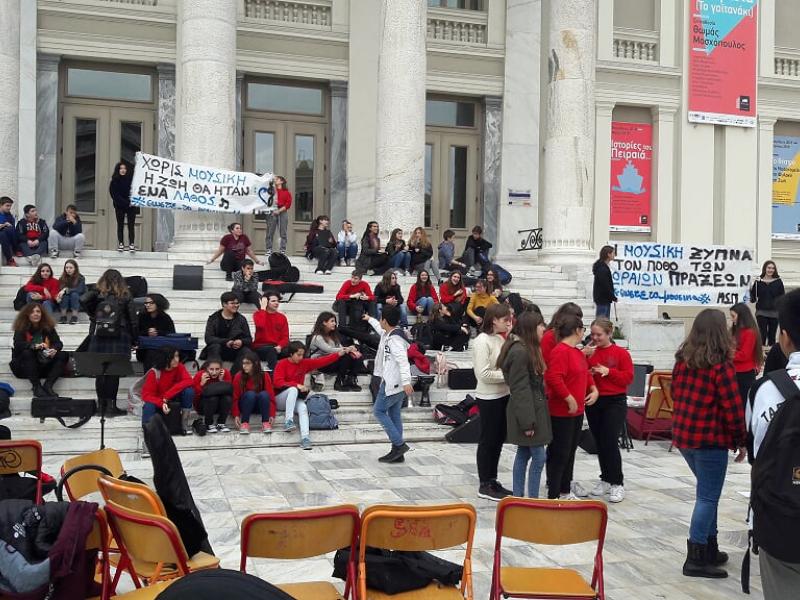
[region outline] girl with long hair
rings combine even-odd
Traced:
[[[433,306],[430,323],[433,339],[431,349],[436,350],[449,349],[460,352],[467,348],[469,340],[469,327],[465,324],[461,318],[454,317],[448,305],[439,303]]]
[[[468,292],[463,282],[461,272],[457,271],[452,271],[446,281],[440,286],[439,293],[440,301],[447,305],[453,315],[459,318],[463,316],[466,305],[468,301]]]
[[[593,265],[592,270],[594,278],[593,283],[593,299],[596,306],[596,316],[601,317],[610,318],[611,304],[616,302],[617,298],[615,294],[610,264],[615,259],[615,247],[608,245],[601,248],[598,260]]]
[[[734,344],[723,313],[714,309],[705,309],[696,316],[689,335],[676,352],[671,385],[673,404],[672,438],[697,480],[696,497],[687,543],[687,556],[682,572],[685,576],[719,578],[726,577],[728,573],[719,567],[727,561],[727,554],[718,551],[717,530],[717,513],[719,500],[727,471],[729,450],[738,448],[737,463],[746,458],[746,433],[743,406],[738,392],[735,369],[733,364]]]
[[[487,309],[488,307],[498,303],[497,297],[490,295],[487,291],[487,285],[485,280],[480,279],[475,284],[473,294],[470,296],[466,311],[467,316],[469,320],[476,328],[480,328]]]
[[[266,233],[265,244],[267,257],[271,254],[273,250],[274,236],[277,228],[279,231],[279,247],[281,253],[285,253],[287,245],[289,216],[288,212],[292,204],[292,196],[287,186],[285,177],[278,175],[274,175],[274,185],[277,197],[276,199],[277,209],[266,216]]]
[[[385,249],[389,258],[388,265],[391,269],[399,269],[404,276],[410,270],[411,258],[411,253],[406,248],[406,243],[403,237],[403,230],[400,228],[394,228],[391,233]]]
[[[345,346],[337,327],[337,317],[333,312],[323,311],[318,316],[312,331],[308,352],[310,358],[316,358],[336,353],[343,349],[345,350],[337,362],[318,369],[323,373],[336,373],[337,377],[333,387],[337,391],[353,391],[358,392],[362,389],[356,381],[362,365],[361,360],[362,356],[354,344]]]
[[[128,241],[127,251],[135,252],[135,220],[139,210],[130,203],[131,188],[133,173],[133,166],[126,161],[122,160],[115,165],[109,186],[109,191],[116,217],[118,246],[118,252],[126,251],[123,234],[126,219],[127,219]]]
[[[358,270],[364,273],[371,271],[374,273],[384,272],[382,271],[388,262],[389,258],[388,254],[382,249],[381,242],[379,235],[379,224],[375,221],[369,221],[361,238],[361,249],[359,257],[356,262],[356,266]]]
[[[261,362],[257,354],[249,350],[243,354],[241,369],[234,377],[232,382],[233,390],[232,414],[240,434],[245,435],[250,433],[250,416],[255,412],[260,413],[262,421],[262,430],[264,434],[272,433],[272,427],[276,413],[275,394],[269,374],[262,370]]]
[[[395,270],[389,269],[383,276],[380,282],[377,283],[373,291],[375,298],[377,313],[377,319],[380,321],[384,305],[397,307],[400,311],[401,315],[401,327],[408,327],[408,317],[407,310],[400,286],[398,282],[398,276]]]
[[[35,302],[29,302],[18,312],[13,324],[13,343],[10,367],[14,375],[21,379],[28,379],[31,383],[34,397],[56,397],[57,393],[52,389],[55,383],[64,371],[64,367],[68,359],[68,354],[62,351],[63,345],[57,332],[55,322],[50,314]],[[41,379],[45,380],[43,385]]]
[[[440,301],[434,285],[431,281],[430,276],[427,270],[423,269],[418,272],[416,281],[411,287],[409,291],[407,303],[409,311],[418,316],[430,315],[434,305]]]
[[[317,267],[314,273],[321,274],[331,274],[338,258],[337,244],[336,239],[329,228],[330,221],[328,215],[320,215],[314,221],[307,237],[307,254],[311,257],[317,259]]]
[[[500,282],[499,276],[494,268],[488,268],[485,275],[486,289],[487,293],[495,297],[500,301],[504,301],[503,294],[503,287]]]
[[[778,309],[777,302],[785,293],[784,283],[779,274],[775,262],[767,259],[763,264],[760,276],[752,285],[750,293],[750,302],[756,304],[756,318],[761,335],[762,344],[766,346],[774,346],[778,325]]]
[[[144,336],[155,337],[175,333],[175,326],[171,317],[167,312],[170,306],[168,299],[161,294],[153,293],[147,295],[144,300],[144,310],[138,313],[137,324],[139,333]],[[137,347],[136,354],[137,361],[142,362],[145,369],[150,368],[157,352]]]
[[[542,472],[546,461],[545,445],[552,440],[551,422],[544,390],[544,377],[545,366],[539,343],[546,329],[541,314],[533,312],[525,312],[520,314],[498,357],[497,366],[502,369],[504,379],[509,388],[510,396],[506,410],[507,432],[507,441],[518,445],[513,468],[513,496],[524,497],[526,488],[525,484],[527,471],[527,497],[538,498]]]
[[[476,396],[481,422],[481,430],[476,457],[479,480],[478,496],[490,500],[497,501],[513,493],[502,486],[497,479],[498,464],[506,436],[506,409],[509,399],[509,388],[504,379],[502,369],[498,367],[498,357],[505,341],[505,337],[511,328],[511,310],[507,305],[495,304],[487,309],[481,328],[481,332],[473,342],[473,367],[477,381]]]
[[[66,259],[62,273],[58,281],[58,284],[60,289],[56,297],[56,301],[59,307],[61,314],[59,323],[64,324],[68,322],[69,317],[69,324],[76,324],[78,320],[78,314],[80,306],[80,297],[86,292],[85,278],[80,272],[78,264],[74,259]]]
[[[735,353],[733,359],[737,382],[743,408],[745,407],[749,390],[754,383],[757,375],[764,362],[764,354],[763,347],[759,340],[760,334],[757,324],[748,306],[744,303],[739,303],[730,307],[730,315],[732,323],[731,332],[735,345]]]
[[[143,401],[142,414],[142,425],[147,424],[153,416],[159,412],[166,414],[170,412],[169,403],[178,401],[180,405],[182,430],[184,435],[192,435],[192,429],[189,423],[190,415],[194,400],[193,379],[181,362],[179,350],[172,346],[166,346],[156,351],[152,366],[146,374],[141,395]]]
[[[27,302],[40,302],[46,311],[52,315],[55,311],[57,304],[57,299],[59,292],[59,283],[53,274],[52,267],[47,263],[41,263],[24,287],[26,294]]]
[[[559,341],[558,337],[559,323],[569,317],[575,316],[582,320],[583,312],[580,306],[573,302],[568,302],[563,304],[556,310],[547,326],[547,329],[541,341],[541,346],[544,359],[547,364],[550,354],[557,345]]]
[[[433,247],[423,227],[416,227],[413,231],[408,243],[408,249],[411,255],[410,271],[415,271],[426,270],[433,274],[437,281],[441,280],[437,262],[433,257],[434,253]]]

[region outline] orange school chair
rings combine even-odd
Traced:
[[[124,471],[119,454],[115,449],[105,447],[105,449],[87,453],[66,460],[61,468],[61,474],[62,484],[70,501],[80,500],[91,494],[99,491],[97,480],[104,473],[116,478],[120,476]]]
[[[37,440],[8,440],[0,442],[0,475],[23,474],[35,472],[37,481],[36,485],[35,504],[42,504],[42,446]]]
[[[663,439],[671,436],[673,412],[673,403],[671,393],[672,376],[671,371],[655,371],[651,374],[644,407],[631,409],[627,412],[627,426],[630,433],[639,439],[644,439],[646,446],[654,434]]]
[[[250,514],[243,520],[241,528],[241,555],[240,570],[245,573],[247,557],[278,559],[299,559],[322,555],[346,547],[350,547],[350,560],[347,567],[347,576],[343,595],[328,581],[281,584],[277,586],[291,596],[299,600],[355,600],[355,558],[360,526],[359,509],[353,505],[339,505],[329,507],[315,508],[283,512]]]
[[[358,600],[473,600],[471,556],[476,520],[476,510],[471,504],[460,503],[446,505],[414,506],[377,505],[367,508],[362,515],[361,534],[359,543],[358,570]],[[391,595],[375,590],[367,589],[365,556],[367,546],[390,550],[413,551],[427,551],[451,548],[466,544],[462,579],[460,588],[445,586],[435,582],[422,589]]]
[[[503,597],[573,600],[604,600],[603,564],[602,555],[607,523],[607,506],[601,501],[565,501],[507,497],[499,503],[496,515],[496,539],[490,600],[499,600]],[[501,541],[505,537],[537,544],[556,545],[568,545],[598,540],[591,584],[587,583],[577,571],[564,568],[501,567]]]

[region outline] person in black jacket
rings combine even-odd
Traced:
[[[379,224],[375,221],[370,221],[367,225],[361,239],[361,252],[356,262],[356,268],[363,273],[367,273],[371,271],[375,274],[383,273],[387,266],[389,259],[389,255],[382,249],[379,234]]]
[[[170,315],[166,312],[170,306],[168,299],[160,294],[154,293],[146,296],[144,302],[144,309],[138,315],[138,331],[140,335],[154,337],[172,334],[176,332],[174,323]],[[150,368],[157,352],[137,347],[136,354],[137,361],[143,362],[145,372]]]
[[[312,257],[317,259],[317,267],[314,273],[321,274],[331,274],[333,268],[336,264],[338,260],[337,240],[329,229],[330,221],[328,215],[320,215],[313,222],[307,238],[307,251]]]
[[[618,302],[614,292],[614,287],[611,270],[609,265],[615,258],[615,249],[611,246],[607,245],[602,247],[598,260],[593,264],[592,271],[594,276],[593,287],[593,300],[596,305],[596,317],[610,318],[611,312],[611,304]]]
[[[247,319],[239,311],[240,302],[236,294],[232,292],[224,292],[220,298],[222,308],[209,316],[206,326],[204,339],[206,345],[200,355],[201,360],[213,357],[234,363],[230,371],[235,374],[240,368],[242,358],[249,349],[252,342],[252,336]]]
[[[109,192],[113,202],[117,225],[118,251],[121,252],[125,251],[123,232],[126,218],[127,218],[128,238],[129,244],[127,248],[130,252],[135,252],[135,220],[139,210],[130,204],[130,200],[133,169],[127,161],[121,161],[115,165],[109,187]]]
[[[400,311],[400,327],[408,327],[408,323],[407,308],[398,282],[397,272],[393,270],[388,270],[383,276],[381,280],[375,287],[373,292],[375,297],[377,312],[377,320],[381,319],[382,312],[385,306],[392,306],[397,307]]]
[[[763,264],[760,277],[753,283],[750,293],[750,301],[756,304],[756,319],[761,335],[763,346],[774,346],[778,325],[778,313],[777,300],[785,294],[784,284],[778,273],[776,265],[773,261],[769,260]]]
[[[44,219],[39,218],[37,208],[32,205],[26,205],[23,209],[25,217],[17,222],[16,227],[17,248],[32,266],[37,266],[42,258],[47,256],[49,243],[49,227]]]
[[[467,269],[474,269],[475,265],[479,266],[481,273],[485,273],[490,267],[489,252],[493,245],[487,240],[482,237],[482,228],[476,225],[472,230],[471,235],[467,238],[462,256],[457,263],[464,264]]]
[[[74,258],[80,258],[85,242],[85,237],[82,231],[82,224],[75,205],[70,204],[66,207],[65,212],[56,218],[50,230],[48,241],[49,241],[50,258],[58,258],[60,250],[72,250]]]
[[[430,323],[433,336],[433,342],[431,348],[434,350],[441,350],[446,347],[459,352],[466,349],[469,339],[469,327],[464,323],[462,319],[453,316],[449,307],[446,304],[440,303],[434,306]]]
[[[55,322],[50,314],[42,309],[40,303],[30,302],[19,311],[13,324],[13,346],[10,366],[13,374],[20,379],[28,379],[31,383],[34,397],[57,397],[53,387],[63,371],[69,355],[62,351],[63,345],[56,330]],[[44,385],[40,382],[45,379]]]

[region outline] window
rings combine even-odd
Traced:
[[[140,102],[153,102],[152,83],[152,78],[150,74],[107,71],[76,68],[67,68],[67,96],[80,96],[103,99],[111,99]]]
[[[463,102],[439,100],[426,100],[426,124],[433,126],[460,127],[475,127],[475,104],[471,102]]]
[[[484,0],[428,0],[428,6],[440,8],[448,8],[472,10],[481,11],[485,10],[485,5]]]
[[[274,173],[274,133],[270,132],[255,132],[255,172],[260,174],[267,173]]]
[[[431,226],[433,183],[432,179],[433,177],[432,167],[433,155],[433,146],[427,143],[425,147],[424,166],[424,227],[430,228]]]
[[[120,123],[121,133],[120,145],[121,151],[121,158],[131,164],[135,164],[135,154],[141,149],[142,139],[142,122],[132,122],[124,121]]]
[[[449,151],[449,189],[450,221],[449,226],[453,228],[464,228],[468,225],[466,224],[467,200],[467,185],[468,147],[460,146],[450,146]]]
[[[295,187],[294,194],[295,220],[302,222],[311,222],[314,217],[313,213],[314,207],[314,173],[315,139],[312,135],[295,135]]]
[[[96,160],[97,156],[97,121],[93,119],[77,119],[75,130],[75,159],[74,170],[75,174],[73,195],[74,201],[79,213],[95,213]]]
[[[323,104],[322,89],[316,88],[251,82],[247,84],[247,105],[249,109],[281,112],[322,115],[323,111]]]

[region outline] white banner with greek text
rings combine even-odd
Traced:
[[[137,151],[130,198],[132,206],[173,210],[208,211],[249,214],[254,212],[270,213],[278,207],[271,172],[260,175],[188,164]]]
[[[614,242],[616,256],[611,265],[615,293],[620,303],[633,303],[700,306],[729,305],[748,301],[754,264],[753,252],[750,248],[712,245],[689,245],[640,242]]]

